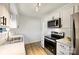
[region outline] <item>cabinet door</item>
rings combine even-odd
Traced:
[[[41,45],[44,49],[44,40],[41,40]]]
[[[78,4],[74,5],[73,9],[74,7],[74,11],[75,13],[79,12],[79,5]]]
[[[12,13],[11,18],[11,23],[10,28],[17,28],[17,26],[16,15],[13,15]]]
[[[10,14],[7,8],[7,6],[1,5],[0,6],[0,17],[3,17],[3,15],[6,19],[6,26],[9,26],[10,24]]]
[[[41,39],[41,45],[44,49],[44,36],[42,34]]]
[[[58,54],[63,55],[69,55],[69,46],[66,45],[62,43],[58,42],[57,43],[57,55],[60,55]]]

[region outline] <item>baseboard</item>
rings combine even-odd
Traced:
[[[24,43],[25,45],[28,44],[39,42],[41,42],[39,39],[38,41],[34,41],[26,43]]]

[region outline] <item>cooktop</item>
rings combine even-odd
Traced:
[[[58,33],[55,32],[55,34],[53,31],[50,35],[46,35],[45,37],[50,39],[55,40],[59,39],[64,38],[64,33],[63,32],[61,33],[56,32]]]

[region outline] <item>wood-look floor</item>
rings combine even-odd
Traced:
[[[26,53],[26,55],[47,55],[47,54],[43,48],[41,47],[40,42],[36,42],[38,43],[34,43],[25,45]]]

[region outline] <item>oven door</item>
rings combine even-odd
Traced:
[[[45,48],[46,48],[51,52],[56,55],[56,42],[52,41],[50,40],[52,39],[48,40],[49,39],[45,38],[44,43]]]

